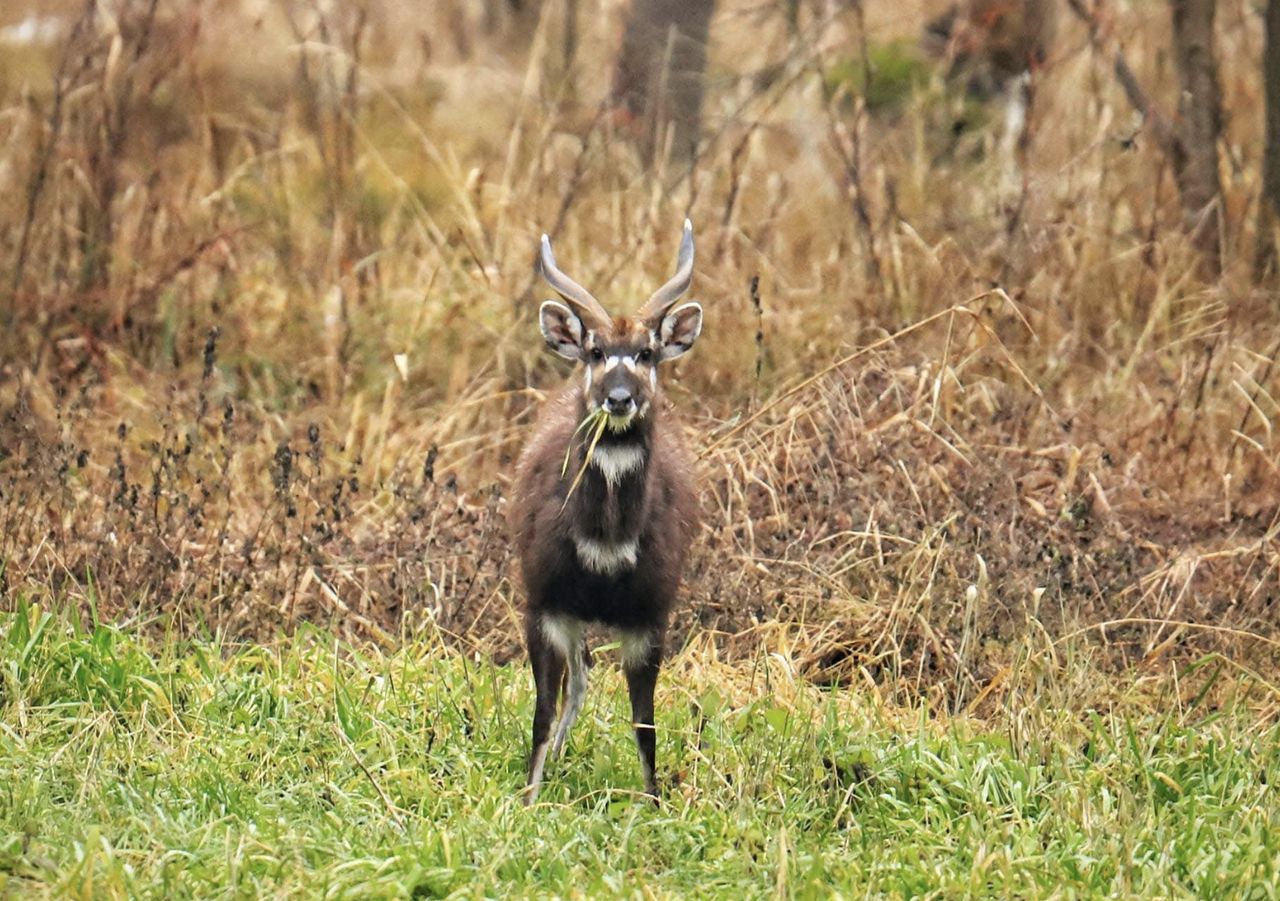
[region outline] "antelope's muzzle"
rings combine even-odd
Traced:
[[[604,402],[605,411],[612,416],[626,416],[633,412],[635,407],[635,401],[630,391],[623,387],[614,387],[608,393]]]

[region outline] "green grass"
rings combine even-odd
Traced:
[[[885,43],[871,45],[868,49],[869,58],[865,63],[858,55],[851,55],[837,59],[826,71],[824,85],[830,95],[845,87],[851,97],[862,96],[868,109],[875,111],[901,110],[910,99],[913,93],[925,87],[930,79],[931,67],[920,59],[913,42],[898,40]],[[868,69],[872,79],[867,83]]]
[[[269,648],[143,640],[108,625],[81,632],[56,616],[23,606],[0,619],[0,894],[102,897],[560,895],[824,896],[833,885],[849,896],[1276,896],[1280,806],[1268,781],[1280,768],[1280,728],[1258,725],[1242,708],[1193,720],[1173,714],[1028,717],[1057,726],[1020,730],[887,708],[868,691],[825,691],[791,681],[775,658],[735,669],[685,652],[659,687],[660,763],[678,779],[660,810],[641,799],[622,683],[610,653],[593,669],[593,689],[564,761],[550,766],[542,804],[527,810],[518,803],[531,707],[530,679],[524,667],[470,660],[428,638],[408,640],[396,653],[352,650],[311,632]]]

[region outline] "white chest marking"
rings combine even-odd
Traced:
[[[574,542],[578,557],[583,566],[592,571],[606,575],[613,575],[635,566],[638,554],[638,539],[612,544],[608,544],[585,538],[575,538]]]
[[[610,486],[618,484],[623,476],[640,468],[644,461],[644,450],[636,446],[627,446],[619,448],[598,447],[591,457],[591,462],[603,475]]]

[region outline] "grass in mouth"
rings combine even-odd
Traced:
[[[561,473],[562,479],[567,474],[575,440],[580,433],[588,432],[591,436],[583,462],[575,476],[565,499],[565,506],[581,482],[587,468],[590,464],[594,451],[607,426],[610,416],[602,409],[597,408],[588,412],[573,434],[567,447]]]

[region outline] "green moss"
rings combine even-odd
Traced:
[[[868,109],[874,111],[893,111],[901,109],[916,91],[926,85],[930,76],[930,68],[909,42],[899,40],[881,44],[872,44],[868,49],[868,65],[858,54],[842,57],[826,71],[825,87],[830,97],[843,90],[850,97],[862,96]]]

